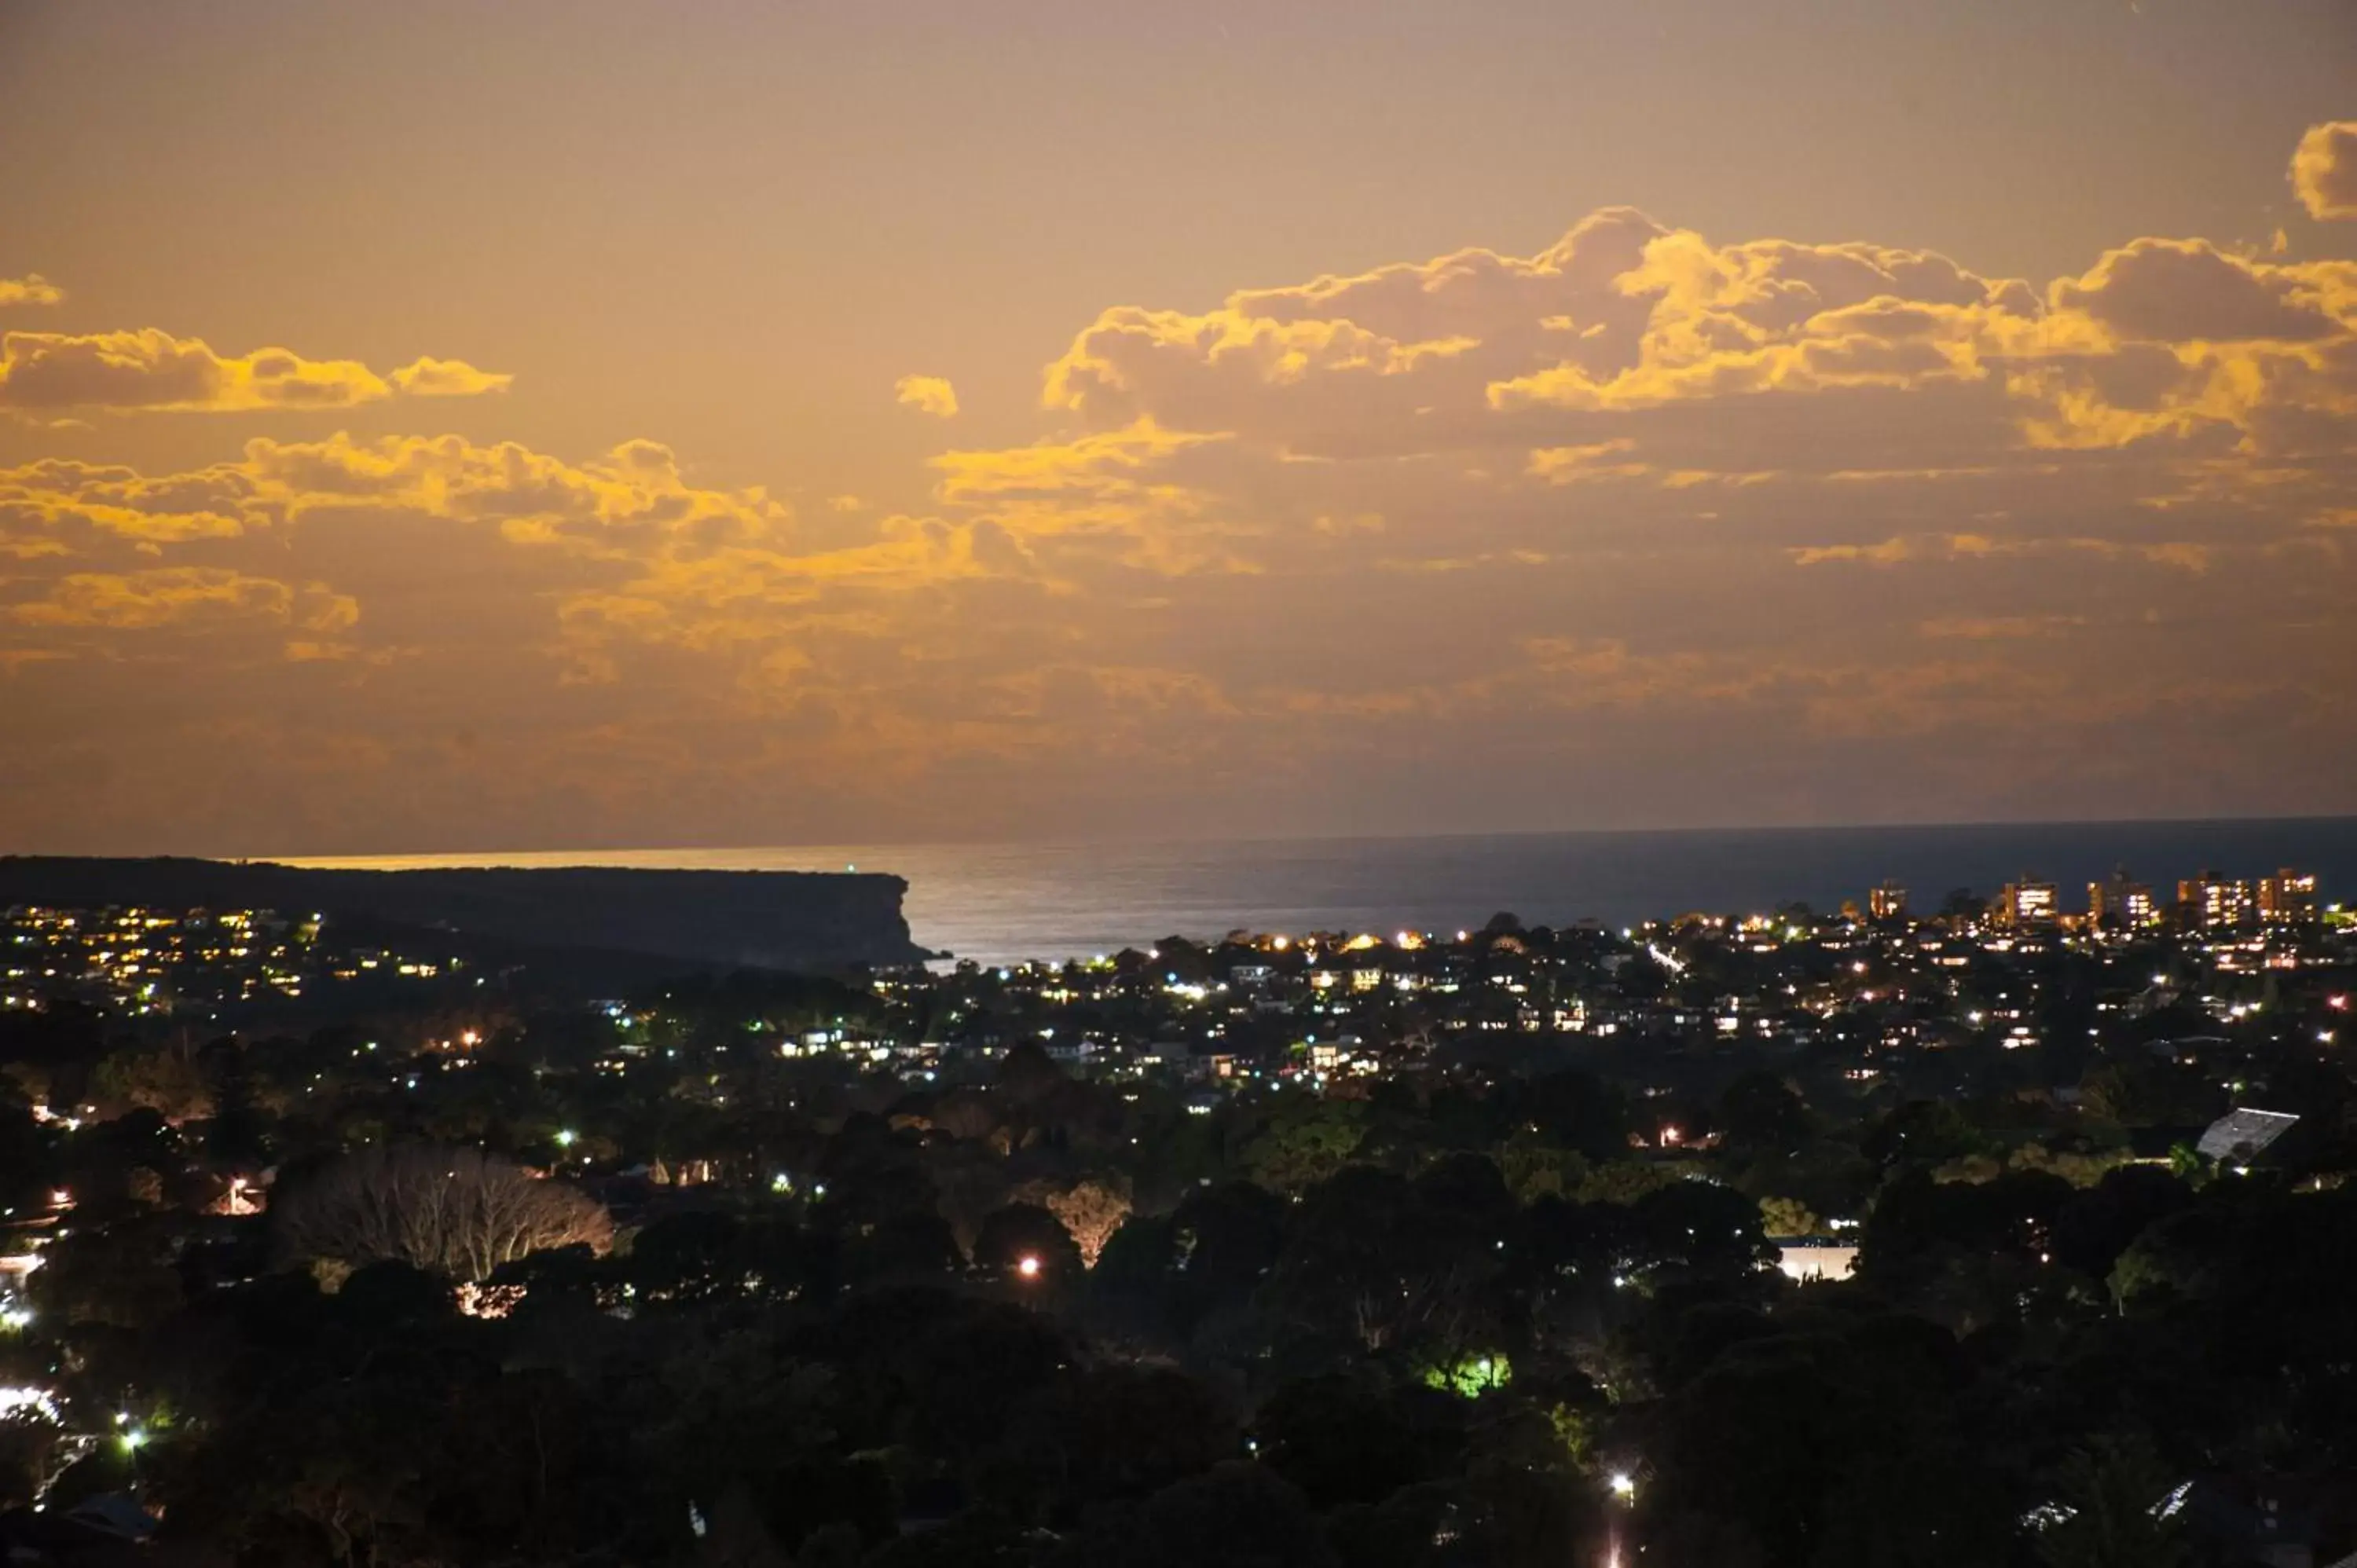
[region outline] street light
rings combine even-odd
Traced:
[[[1041,1261],[1037,1254],[1025,1254],[1017,1262],[1017,1271],[1020,1276],[1028,1280],[1036,1278],[1041,1271]]]
[[[1609,1476],[1608,1483],[1612,1501],[1626,1506],[1633,1504],[1637,1483],[1632,1475],[1625,1471],[1615,1471]],[[1606,1568],[1622,1568],[1623,1561],[1620,1535],[1620,1521],[1615,1514],[1607,1520],[1608,1538]]]
[[[573,1130],[560,1130],[555,1135],[555,1141],[560,1148],[568,1149],[576,1143],[577,1135]]]

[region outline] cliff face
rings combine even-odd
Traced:
[[[897,965],[928,956],[911,941],[901,907],[906,881],[885,875],[595,868],[361,871],[173,858],[136,859],[0,856],[0,908],[22,904],[70,908],[143,905],[171,908],[271,908],[288,915],[321,913],[440,928],[546,947],[576,947],[657,956],[703,965],[826,971],[856,962]]]

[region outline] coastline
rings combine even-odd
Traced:
[[[1401,837],[1339,836],[1148,842],[1113,840],[980,845],[921,843],[551,851],[286,859],[285,865],[411,869],[502,865],[529,869],[591,865],[643,869],[882,872],[907,879],[905,911],[913,941],[927,949],[989,963],[1084,958],[1172,935],[1213,939],[1232,929],[1453,930],[1508,909],[1529,920],[1561,924],[1588,918],[1617,925],[1701,908],[1740,912],[1798,900],[1829,909],[1889,878],[1906,883],[1924,903],[1967,886],[1986,894],[2006,881],[2032,875],[2073,889],[2124,866],[2160,885],[2209,869],[2256,876],[2293,864],[2319,874],[2330,900],[2357,890],[2357,816],[1512,832]]]

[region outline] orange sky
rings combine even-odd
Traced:
[[[2342,0],[1803,0],[924,3],[0,4],[0,850],[283,854],[2357,811],[2357,14]]]

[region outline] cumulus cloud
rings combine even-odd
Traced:
[[[895,384],[896,399],[899,405],[932,416],[945,419],[956,415],[959,406],[953,385],[945,378],[926,375],[911,374],[900,378]]]
[[[407,366],[391,371],[386,378],[397,392],[404,395],[421,397],[463,397],[506,391],[514,380],[511,374],[484,372],[463,361],[423,357]]]
[[[231,471],[260,511],[291,521],[347,509],[392,510],[487,526],[517,543],[567,546],[590,554],[627,556],[666,544],[704,550],[781,537],[791,523],[791,510],[759,487],[723,491],[688,482],[671,447],[646,439],[625,442],[595,458],[573,463],[512,442],[481,445],[460,436],[390,436],[364,442],[341,432],[319,442],[251,441]]]
[[[21,278],[0,277],[0,307],[17,306],[47,306],[61,303],[65,292],[38,274],[32,274]]]
[[[2056,446],[2118,450],[2158,440],[2306,443],[2357,408],[2357,263],[2264,263],[2200,241],[2136,240],[2048,286],[1978,274],[1938,253],[1863,243],[1716,242],[1625,208],[1587,217],[1554,245],[1525,258],[1477,249],[1289,287],[1239,292],[1206,313],[1127,306],[1103,311],[1045,371],[1044,401],[1102,431],[1151,419],[1165,429],[1219,434],[1292,459],[1469,458],[1489,467],[1500,448],[1543,455],[1515,462],[1559,483],[1606,470],[1628,477],[1857,467],[1932,467],[2020,461]]]
[[[150,328],[78,335],[12,331],[0,338],[0,408],[35,413],[88,410],[228,412],[345,408],[404,393],[422,396],[472,395],[504,388],[511,378],[480,371],[462,361],[425,359],[382,376],[356,360],[311,360],[285,349],[266,348],[239,356],[222,356],[201,340]]]
[[[1630,209],[1607,209],[1578,222],[1554,246],[1525,259],[1479,249],[1288,288],[1243,291],[1204,315],[1124,306],[1104,312],[1046,372],[1046,401],[1105,425],[1150,415],[1170,427],[1261,434],[1302,450],[1352,456],[1509,443],[1566,421],[1510,417],[1533,407],[1605,413],[1780,388],[1901,384],[1974,372],[1981,335],[2031,322],[2041,304],[2025,284],[1981,278],[1934,254],[1860,244],[1805,246],[1773,241],[1720,247]]]
[[[199,537],[234,537],[246,530],[253,491],[246,477],[233,465],[219,465],[198,472],[151,478],[124,465],[102,466],[64,459],[48,459],[0,472],[0,548],[20,553],[72,553],[70,540],[100,534],[154,546]]]
[[[293,584],[224,568],[192,567],[160,568],[128,574],[72,573],[57,581],[40,596],[13,605],[7,613],[20,625],[142,631],[193,623],[262,620],[320,634],[347,630],[360,618],[357,602],[317,583]]]
[[[2124,339],[2165,343],[2276,341],[2295,343],[2349,334],[2357,317],[2357,268],[2346,264],[2275,265],[2236,257],[2203,241],[2138,240],[2109,253],[2081,278],[2059,280],[2051,293],[2058,311],[2080,311]]]
[[[2297,147],[2290,168],[2290,178],[2296,194],[2309,215],[2318,220],[2357,220],[2357,120],[2322,123],[2309,129]]]

